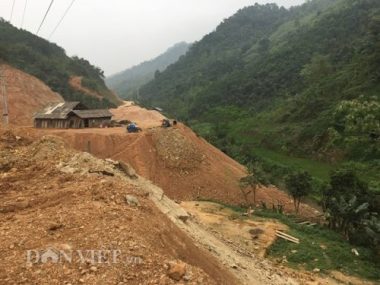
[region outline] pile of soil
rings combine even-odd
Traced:
[[[2,257],[0,261],[0,284],[177,284],[178,279],[187,284],[236,284],[235,280],[229,273],[222,270],[218,262],[206,252],[200,249],[163,214],[159,211],[149,198],[143,184],[139,185],[139,179],[131,180],[116,166],[114,161],[98,159],[87,153],[81,153],[67,148],[61,139],[49,135],[35,142],[30,138],[20,138],[19,141],[30,142],[8,147],[3,140],[0,149],[0,166],[5,162],[9,163],[8,167],[0,167],[0,246],[2,250]],[[124,262],[112,264],[105,262],[94,264],[89,258],[82,262],[64,262],[55,263],[52,259],[46,263],[40,262],[27,262],[27,250],[71,253],[79,251],[102,250],[121,251]],[[0,131],[0,138],[17,135]]]
[[[168,128],[170,129],[158,130],[153,131],[153,137],[155,142],[156,142],[155,146],[157,153],[160,157],[164,163],[166,168],[173,168],[181,170],[192,170],[200,167],[200,165],[205,158],[205,155],[200,152],[193,143],[180,133],[178,129],[172,128]]]
[[[131,102],[125,101],[123,105],[115,109],[109,109],[113,115],[113,119],[117,121],[121,121],[126,120],[130,121],[135,122],[144,130],[150,128],[157,127],[161,126],[162,121],[165,117],[157,111],[153,110],[148,110],[141,107],[135,105]]]

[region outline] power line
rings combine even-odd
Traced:
[[[25,13],[26,15],[27,4],[28,0],[25,0],[25,2],[23,14],[22,19],[21,27],[22,29],[24,25]]]
[[[10,18],[9,22],[11,23],[13,16],[14,9],[16,0],[13,0],[13,2],[11,12]]]
[[[54,29],[51,34],[50,34],[48,39],[50,40],[50,39],[56,31],[60,25],[63,21],[66,16],[76,0],[72,0],[72,1],[69,6],[64,13],[62,17]]]
[[[50,4],[47,10],[41,23],[36,33],[37,36],[39,32],[49,12],[54,2],[54,0],[51,0]]]

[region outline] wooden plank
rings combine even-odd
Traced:
[[[288,239],[294,240],[295,241],[299,241],[299,239],[282,233],[277,233],[275,234],[280,235],[287,238]]]
[[[295,240],[289,238],[276,233],[277,238],[278,237],[294,243],[299,244],[299,241]]]
[[[299,244],[299,239],[289,235],[283,232],[277,230],[276,232],[276,236],[277,236],[284,239],[292,242],[295,243]]]
[[[278,233],[288,237],[291,238],[298,239],[296,238],[281,231],[277,230],[276,229],[276,233]]]
[[[277,234],[277,236],[280,236],[286,238],[288,240],[295,241],[293,242],[299,243],[299,239],[290,237],[289,236],[285,236],[281,234]]]

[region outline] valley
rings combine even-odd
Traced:
[[[13,0],[0,4],[0,206],[0,284],[129,285],[373,285],[380,283],[380,4],[377,0],[302,0],[281,7],[278,0],[262,4],[240,1],[182,1],[173,5],[169,0],[106,3],[101,1],[63,3],[51,0],[49,6]],[[4,6],[9,8],[10,16],[4,18]],[[36,11],[46,9],[41,20]]]

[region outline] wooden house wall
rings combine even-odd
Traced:
[[[87,127],[92,128],[104,127],[109,125],[111,121],[111,118],[102,118],[86,119],[82,119],[76,116],[71,116],[70,118],[66,119],[35,119],[34,122],[34,127],[37,128],[52,128],[63,129],[72,128],[76,129],[83,128]]]
[[[88,119],[89,124],[87,125],[91,128],[95,128],[108,126],[110,124],[111,120],[111,118],[96,118],[92,119]]]
[[[83,128],[84,126],[84,121],[78,117],[76,116],[71,116],[67,119],[35,119],[34,124],[35,128],[56,128],[60,129],[71,128]]]

